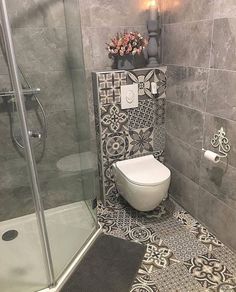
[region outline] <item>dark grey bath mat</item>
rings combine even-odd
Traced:
[[[131,242],[111,236],[102,234],[98,238],[81,262],[78,267],[69,279],[61,291],[62,292],[129,292],[138,270],[144,255],[146,247],[140,244]]]

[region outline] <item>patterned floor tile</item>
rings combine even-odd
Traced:
[[[218,259],[225,265],[227,266],[227,267],[234,276],[236,277],[236,254],[227,247],[225,246],[223,246],[223,247],[219,249],[215,249],[213,252],[214,256]]]
[[[133,224],[129,226],[128,226],[124,229],[125,235],[126,233],[126,238],[131,241],[144,244],[152,243],[158,240],[159,239],[158,235],[151,227],[147,227],[143,225]]]
[[[147,244],[147,247],[145,255],[143,260],[142,265],[144,268],[149,274],[153,272],[158,269],[162,269],[165,268],[174,263],[179,262],[174,256],[172,251],[166,246],[163,243],[163,239],[159,239],[155,241],[155,242]]]
[[[201,292],[235,292],[236,262],[236,255],[221,243],[215,236],[211,234],[181,207],[169,199],[165,201],[155,210],[151,212],[139,212],[131,207],[114,189],[107,197],[106,206],[104,206],[98,201],[98,215],[99,221],[105,233],[128,240],[140,243],[146,245],[147,249],[143,260],[131,290],[133,292],[152,292],[156,291],[165,292]]]
[[[209,232],[208,229],[203,226],[199,224],[199,225],[194,227],[191,229],[190,230],[191,233],[195,234],[195,235],[197,239],[198,240],[207,247],[209,251],[213,251],[213,249],[219,248],[223,247],[223,243],[217,239],[215,235]]]
[[[187,230],[183,230],[185,231],[175,233],[173,236],[171,236],[164,238],[164,242],[173,252],[177,259],[184,261],[185,261],[194,257],[195,256],[207,253],[209,251],[208,250],[203,244],[199,242],[195,239],[194,235],[190,234]]]
[[[154,231],[158,233],[160,237],[164,239],[164,238],[175,235],[176,233],[185,232],[185,230],[184,226],[183,226],[172,217],[168,218],[166,218],[158,220],[156,220],[155,224],[147,223],[146,227],[147,226],[151,225]]]
[[[159,291],[156,286],[154,282],[150,279],[150,276],[146,275],[144,275],[136,278],[130,291],[131,292],[157,292]]]
[[[231,279],[227,281],[220,284],[216,287],[212,287],[206,290],[206,292],[235,292],[236,290],[236,281],[235,279]]]
[[[153,281],[156,285],[158,290],[162,292],[197,292],[204,291],[201,286],[188,272],[185,266],[181,264],[174,264],[166,268],[151,274],[150,276]]]
[[[180,208],[173,213],[175,214],[173,214],[176,219],[184,225],[187,227],[185,228],[192,229],[194,227],[198,226],[199,224],[197,220],[195,219],[189,214],[180,207],[178,207]]]
[[[203,255],[197,256],[189,260],[184,262],[184,264],[187,268],[190,274],[200,283],[203,288],[215,287],[221,283],[225,282],[229,279],[233,277],[232,273],[228,270],[226,266],[221,263],[213,254],[209,253]]]
[[[129,113],[128,125],[129,129],[136,129],[152,127],[154,123],[154,104],[152,99],[148,99],[148,100],[139,101],[139,106],[136,108],[130,109],[128,113]]]

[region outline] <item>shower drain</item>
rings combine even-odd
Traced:
[[[18,235],[18,231],[14,230],[9,230],[5,232],[2,236],[2,240],[6,241],[10,241],[15,239]]]

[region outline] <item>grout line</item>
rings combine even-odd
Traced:
[[[178,22],[168,23],[164,23],[162,24],[166,26],[179,25],[192,24],[204,22],[209,22],[213,20],[213,18],[208,18],[204,19],[197,20],[187,21]]]
[[[188,65],[182,64],[166,63],[162,65],[168,66],[172,66],[179,67],[188,68],[201,69],[215,71],[220,71],[227,72],[236,73],[236,70],[225,69],[219,68],[208,67],[198,66]]]
[[[168,98],[166,99],[167,103],[171,103],[187,108],[191,110],[194,110],[199,112],[203,114],[206,113],[204,114],[210,115],[217,118],[225,120],[229,122],[236,123],[236,120],[231,120],[233,119],[226,118],[222,116],[212,113],[206,111],[206,112],[202,110],[197,109],[184,104],[182,104],[178,102],[170,100]]]

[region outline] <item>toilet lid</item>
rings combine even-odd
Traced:
[[[143,185],[157,185],[161,183],[170,177],[170,170],[165,166],[154,158],[153,155],[149,155],[141,157],[140,157],[117,162],[116,165],[120,172],[127,177],[127,179],[136,184]]]

